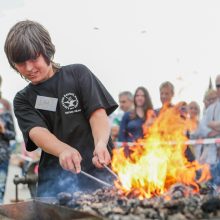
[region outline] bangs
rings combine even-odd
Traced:
[[[40,53],[40,49],[41,47],[34,42],[30,42],[30,39],[25,39],[24,35],[21,39],[18,39],[18,40],[14,46],[13,51],[12,49],[11,59],[13,63],[21,63],[26,61],[30,59],[36,59],[37,57]]]
[[[51,41],[50,35],[46,29],[41,25],[39,23],[28,20],[22,21],[17,23],[12,27],[7,36],[5,43],[4,49],[8,59],[10,66],[16,70],[15,65],[17,63],[22,63],[26,61],[31,59],[35,59],[41,54],[44,58],[48,65],[49,65],[53,58],[55,51],[55,47]]]

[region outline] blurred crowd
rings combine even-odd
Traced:
[[[156,109],[153,107],[149,91],[144,87],[138,87],[133,94],[131,91],[122,91],[118,96],[119,108],[117,112],[110,115],[111,131],[112,140],[122,145],[129,142],[134,142],[145,137],[149,127],[153,124],[155,120],[159,115],[164,113],[167,109],[178,106],[181,117],[186,121],[188,126],[186,129],[185,133],[188,138],[193,140],[198,139],[203,139],[212,138],[216,139],[220,138],[220,75],[217,75],[215,81],[215,89],[210,79],[208,87],[204,94],[203,100],[204,106],[202,112],[197,100],[192,100],[188,103],[183,100],[175,105],[172,101],[175,94],[175,89],[173,84],[168,81],[163,82],[159,87],[159,94],[161,103],[161,107]],[[198,144],[190,146],[186,148],[186,156],[189,161],[197,160],[201,164],[205,163],[210,165],[214,183],[220,186],[220,144],[216,143],[210,144]]]

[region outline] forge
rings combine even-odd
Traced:
[[[151,219],[166,220],[175,220],[200,219],[204,220],[208,219],[215,220],[220,219],[220,196],[213,191],[215,191],[212,187],[207,185],[200,188],[200,192],[195,194],[190,194],[191,188],[182,184],[177,184],[169,190],[169,199],[165,196],[156,196],[139,200],[135,194],[132,194],[125,196],[123,192],[114,187],[100,189],[92,193],[79,192],[71,193],[62,192],[58,194],[56,198],[36,198],[33,200],[0,206],[0,219],[29,220],[51,220],[49,219],[58,220],[84,219],[87,220],[98,220],[102,219],[111,220],[147,220]],[[186,192],[184,191],[188,191],[188,196],[185,196]]]
[[[182,184],[175,184],[169,191],[169,198],[167,195],[159,196],[155,196],[147,199],[147,198],[141,200],[134,194],[132,194],[125,196],[123,192],[115,188],[107,188],[98,190],[92,194],[80,193],[76,193],[72,194],[68,193],[60,193],[57,197],[58,205],[66,206],[78,211],[91,213],[92,215],[100,217],[103,219],[119,220],[157,219],[163,220],[204,219],[220,219],[220,200],[219,195],[215,194],[215,189],[207,185],[200,188],[200,192],[195,194],[189,192],[194,192],[191,188]],[[186,196],[186,191],[188,192],[188,196]]]
[[[220,191],[217,186],[213,184],[209,164],[200,164],[195,160],[188,159],[185,151],[191,147],[185,144],[188,140],[186,134],[187,126],[187,121],[180,115],[178,110],[180,107],[178,105],[165,111],[158,117],[150,128],[144,129],[146,133],[143,139],[139,140],[131,145],[125,143],[121,148],[114,148],[111,166],[116,178],[114,186],[100,189],[92,193],[80,192],[69,193],[65,192],[59,193],[56,198],[47,199],[45,198],[36,198],[32,201],[10,205],[0,206],[0,214],[10,219],[20,220],[39,219],[44,220],[51,219],[56,220],[63,219],[67,220],[72,219],[99,219],[122,220],[147,220],[151,219],[164,220],[175,220],[200,219],[204,220],[208,219],[215,220],[220,219]],[[17,216],[16,217],[16,213],[21,213]],[[25,213],[26,209],[30,210]]]

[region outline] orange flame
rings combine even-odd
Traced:
[[[171,186],[176,183],[182,183],[193,187],[194,192],[198,192],[199,188],[198,183],[210,179],[211,175],[210,174],[208,165],[202,165],[195,161],[191,162],[188,161],[185,155],[186,145],[184,144],[188,139],[185,134],[186,130],[189,126],[183,115],[180,114],[180,109],[182,102],[173,107],[164,109],[148,129],[143,129],[147,132],[143,140],[139,140],[131,147],[126,146],[121,148],[113,149],[112,168],[115,171],[119,177],[119,181],[115,182],[115,186],[126,195],[132,194],[141,199],[145,198],[149,198],[156,195],[161,195],[168,191]],[[199,169],[202,173],[200,179],[196,181],[196,173]]]

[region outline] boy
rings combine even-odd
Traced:
[[[40,147],[42,151],[39,167],[39,175],[37,196],[53,196],[62,191],[68,191],[94,189],[101,186],[97,186],[91,181],[80,173],[81,169],[95,176],[105,173],[106,169],[97,169],[109,164],[111,160],[111,154],[112,143],[110,139],[110,127],[107,115],[113,112],[117,107],[116,103],[102,84],[85,65],[75,64],[61,67],[52,61],[55,53],[55,47],[52,43],[49,33],[41,24],[29,20],[25,20],[17,23],[12,27],[7,36],[5,43],[5,51],[10,65],[26,79],[31,82],[25,88],[17,93],[14,99],[14,110],[18,123],[23,135],[27,150],[31,151]]]

